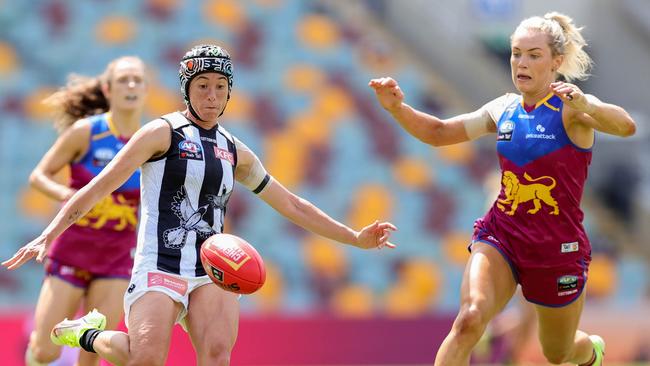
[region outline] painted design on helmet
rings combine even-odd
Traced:
[[[229,88],[228,93],[228,100],[230,97],[230,91],[232,90],[233,78],[233,70],[231,58],[226,50],[218,46],[205,44],[206,45],[199,45],[194,47],[184,55],[180,63],[179,75],[181,91],[186,105],[190,106],[189,99],[189,85],[192,79],[200,74],[207,72],[216,72],[224,75],[227,79]]]

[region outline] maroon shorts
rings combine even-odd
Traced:
[[[129,280],[130,276],[129,274],[122,273],[108,274],[96,274],[84,269],[72,266],[66,265],[54,259],[47,257],[45,263],[45,268],[46,276],[55,276],[74,286],[85,289],[87,289],[93,280],[102,279],[108,279],[112,278]]]
[[[521,285],[524,297],[530,302],[549,307],[560,307],[568,305],[579,298],[586,284],[588,268],[591,259],[589,255],[580,256],[573,262],[567,264],[547,266],[522,266],[513,250],[517,248],[503,242],[486,228],[482,220],[477,220],[474,226],[474,232],[471,243],[480,242],[485,243],[497,249],[509,264],[516,282]]]

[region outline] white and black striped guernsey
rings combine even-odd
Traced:
[[[170,149],[162,156],[144,163],[141,170],[141,219],[138,236],[138,244],[133,271],[157,269],[166,272],[192,277],[203,276],[205,272],[201,264],[199,252],[202,242],[213,234],[222,232],[226,206],[234,185],[234,174],[237,161],[237,152],[234,137],[218,125],[208,131],[191,122],[180,111],[160,117],[171,125],[172,132]]]

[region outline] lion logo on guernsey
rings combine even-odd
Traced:
[[[116,194],[115,196],[111,195],[107,196],[98,203],[83,217],[75,223],[79,226],[89,226],[94,229],[98,229],[102,228],[110,222],[116,222],[112,230],[121,231],[128,229],[134,231],[137,224],[137,216],[136,207],[132,207],[127,199],[121,194]]]
[[[557,202],[550,193],[556,185],[556,181],[553,177],[547,176],[538,177],[533,179],[526,172],[523,177],[529,182],[535,182],[544,179],[549,179],[551,184],[547,185],[540,183],[523,184],[513,172],[509,171],[504,171],[502,181],[505,199],[497,199],[497,207],[508,215],[514,215],[520,203],[528,202],[532,200],[535,207],[530,209],[526,212],[533,215],[540,210],[542,201],[547,205],[554,209],[548,214],[555,215],[559,215],[559,207]],[[506,205],[510,205],[510,210],[506,212]]]

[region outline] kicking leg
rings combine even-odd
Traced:
[[[125,279],[111,278],[100,278],[92,281],[88,289],[85,306],[87,311],[95,309],[106,316],[106,329],[113,330],[117,327],[123,316],[123,297],[129,282]],[[99,355],[91,352],[80,352],[79,359],[79,366],[90,366],[99,364]]]
[[[106,317],[95,310],[80,319],[70,321],[66,320],[56,325],[52,332],[52,341],[56,344],[74,347],[80,347],[89,352],[95,352],[102,358],[116,365],[164,365],[167,355],[171,338],[171,330],[182,307],[162,292],[152,291],[144,294],[132,305],[129,314],[129,333],[114,331],[104,331],[106,323]]]

